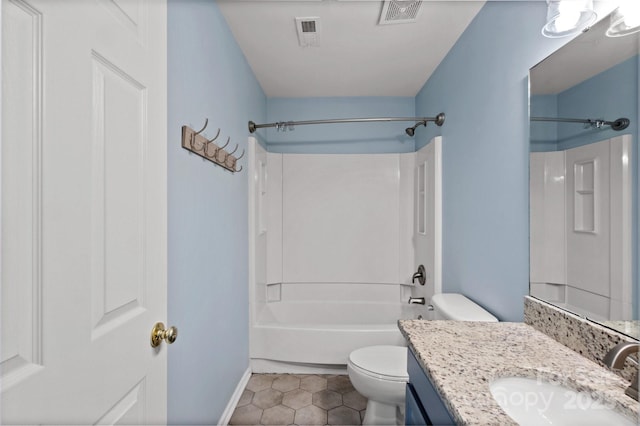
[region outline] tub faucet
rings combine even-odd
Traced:
[[[640,343],[636,342],[621,342],[615,346],[607,353],[603,359],[603,363],[608,367],[615,370],[619,370],[622,369],[627,358],[631,353],[640,353]],[[631,381],[630,386],[626,389],[625,394],[633,398],[638,402],[638,373],[636,373]]]
[[[417,272],[413,274],[412,279],[412,283],[415,283],[416,279],[417,279],[420,284],[421,285],[425,285],[426,279],[426,271],[423,265],[419,265]]]
[[[425,298],[423,297],[410,297],[408,303],[411,304],[419,304],[424,305],[425,303]]]

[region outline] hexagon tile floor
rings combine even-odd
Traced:
[[[354,389],[347,375],[305,375],[283,374],[253,374],[249,381],[230,420],[230,425],[360,425],[364,416],[367,400]]]

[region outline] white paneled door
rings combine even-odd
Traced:
[[[150,331],[156,321],[166,321],[166,5],[164,0],[1,0],[2,23],[1,260],[1,415],[3,424],[141,424],[166,423],[166,344],[154,349],[150,346]]]

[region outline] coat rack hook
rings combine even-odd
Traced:
[[[231,155],[235,153],[239,147],[239,146],[237,143],[236,146],[233,151],[232,151],[228,154]]]
[[[240,156],[235,159],[238,160],[242,158],[245,154],[245,151],[244,148]]]
[[[239,169],[233,171],[237,172],[236,173],[241,171],[243,167],[242,168],[242,164]]]
[[[214,144],[210,141],[209,141],[203,145],[203,153],[207,158],[211,159],[215,158],[219,148]],[[208,147],[209,145],[213,145],[214,146],[214,151],[212,155],[209,155],[208,152]]]
[[[208,139],[208,143],[210,143],[216,140],[218,137],[220,133],[220,128],[218,128],[217,132],[214,138],[213,138],[209,140]]]
[[[206,128],[208,124],[208,118],[206,118],[205,121],[205,123],[203,127],[200,131],[193,133],[196,135],[197,135],[203,132]]]
[[[225,148],[229,143],[230,141],[230,137],[228,137],[227,142],[221,147],[220,148],[221,150]]]

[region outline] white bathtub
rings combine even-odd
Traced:
[[[396,302],[342,302],[338,301],[324,302],[308,301],[298,302],[274,302],[263,304],[257,313],[251,331],[251,360],[264,360],[296,364],[307,364],[345,366],[350,352],[360,347],[383,344],[394,345],[406,345],[397,325],[397,320],[415,318],[426,309],[422,306]]]

